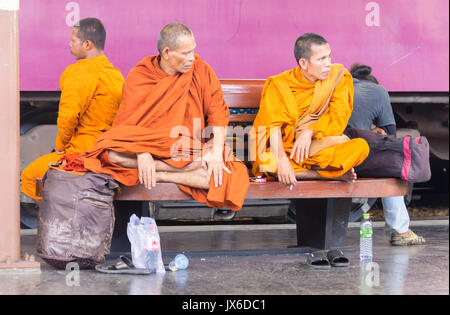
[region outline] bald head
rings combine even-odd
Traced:
[[[180,23],[172,23],[165,26],[161,31],[158,38],[159,64],[162,70],[166,73],[170,75],[178,73],[186,73],[191,69],[194,63],[196,43],[192,31],[186,26]]]
[[[178,48],[178,42],[181,37],[194,37],[192,32],[186,25],[179,23],[175,22],[167,25],[163,27],[163,28],[160,32],[157,43],[157,47],[160,54],[162,54],[164,47],[169,47],[169,49],[173,50]]]

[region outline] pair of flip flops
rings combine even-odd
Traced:
[[[336,250],[331,250],[326,253],[323,251],[319,251],[313,252],[309,254],[307,259],[307,263],[311,268],[318,269],[327,270],[331,268],[331,266],[336,267],[349,267],[349,262],[348,258],[346,258],[341,250],[335,249]]]
[[[150,269],[146,269],[136,268],[133,263],[130,257],[124,256],[126,255],[121,255],[119,259],[116,263],[112,264],[105,264],[95,265],[95,269],[100,272],[110,274],[126,274],[143,275],[147,275],[155,272]]]

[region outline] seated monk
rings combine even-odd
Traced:
[[[21,177],[21,190],[38,203],[42,197],[36,196],[36,178],[42,178],[48,170],[49,163],[58,161],[67,153],[82,152],[91,149],[99,135],[110,128],[116,114],[121,101],[124,78],[118,69],[114,68],[104,53],[106,34],[104,27],[99,19],[88,18],[79,21],[72,30],[72,38],[70,44],[70,50],[77,62],[67,67],[60,79],[61,93],[57,123],[58,130],[54,152],[40,157],[23,170]]]
[[[353,94],[352,76],[341,64],[331,64],[330,56],[331,52],[328,42],[320,35],[308,33],[299,37],[295,44],[294,52],[298,67],[269,78],[263,89],[259,111],[254,121],[254,126],[251,137],[256,155],[253,165],[253,172],[256,176],[276,174],[279,181],[289,186],[295,185],[298,179],[334,179],[352,182],[357,178],[353,167],[358,165],[368,156],[369,150],[368,144],[362,139],[349,140],[343,133],[352,112]]]
[[[84,169],[97,173],[108,174],[121,183],[130,186],[140,183],[150,190],[159,182],[176,183],[185,192],[191,195],[195,200],[217,208],[227,207],[233,210],[238,210],[242,207],[249,184],[247,167],[241,162],[236,160],[229,148],[224,146],[225,130],[229,121],[229,110],[224,100],[220,83],[210,66],[194,53],[196,43],[192,31],[181,23],[172,23],[165,26],[160,32],[157,44],[159,55],[146,57],[131,70],[125,82],[123,99],[111,129],[99,137],[93,149],[79,156],[68,156],[65,169],[81,169],[76,165],[83,165]],[[208,128],[213,132],[213,138],[206,142],[204,135]]]

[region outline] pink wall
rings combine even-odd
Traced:
[[[68,47],[71,33],[71,23],[79,7],[79,18],[98,17],[103,21],[107,31],[106,56],[125,74],[145,56],[156,53],[156,41],[159,30],[166,24],[175,21],[186,23],[194,32],[198,46],[197,53],[214,68],[219,78],[266,78],[295,66],[293,47],[296,38],[304,32],[316,32],[327,38],[333,51],[333,61],[348,66],[357,61],[371,65],[382,84],[390,91],[449,91],[449,0],[380,0],[372,2],[367,0],[211,0],[134,0],[127,2],[120,0],[21,0],[20,25],[21,65],[21,91],[59,90],[59,77],[67,65],[74,62]]]

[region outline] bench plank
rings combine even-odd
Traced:
[[[284,185],[278,182],[256,183],[251,183],[245,199],[273,199],[322,198],[350,198],[354,197],[365,198],[372,198],[407,195],[408,191],[408,183],[400,179],[388,178],[381,178],[379,179],[359,179],[353,183],[348,183],[340,181],[328,181],[324,180],[304,181],[299,181],[295,187],[291,190]],[[131,186],[133,187],[122,186],[120,192],[116,194],[115,199],[120,200],[178,201],[193,200],[190,196],[181,191],[175,184],[169,183],[160,183],[148,191],[143,185]]]
[[[261,79],[248,80],[246,79],[238,80],[240,79],[223,79],[220,80],[222,88],[224,94],[224,98],[229,108],[251,108],[255,109],[259,108],[259,104],[262,90],[264,85],[265,80]]]
[[[252,124],[256,117],[256,114],[233,114],[231,115],[230,116],[229,123],[232,124],[241,123],[245,123]]]

